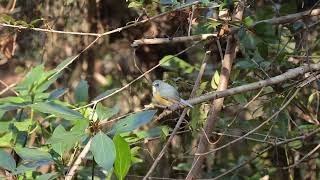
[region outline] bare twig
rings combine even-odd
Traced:
[[[248,132],[242,136],[234,140],[233,140],[226,144],[219,147],[206,152],[201,153],[197,153],[196,155],[201,156],[212,153],[227,147],[243,139],[256,131],[269,122],[275,117],[283,110],[284,110],[295,97],[299,91],[301,89],[299,88],[298,88],[286,103],[276,112],[265,121],[258,126]]]
[[[311,150],[308,154],[303,157],[298,161],[292,165],[289,166],[284,168],[285,169],[287,169],[295,167],[300,165],[305,159],[309,157],[314,153],[320,148],[320,144],[318,144],[315,148]]]
[[[210,178],[210,180],[215,180],[219,179],[224,176],[244,166],[252,161],[258,157],[265,152],[266,152],[272,148],[272,147],[277,146],[278,146],[289,143],[293,141],[306,139],[306,138],[310,137],[319,132],[320,132],[320,128],[317,129],[305,135],[300,136],[293,138],[281,141],[281,142],[274,143],[274,145],[272,146],[270,146],[261,151],[260,151],[253,157],[232,168],[221,174],[213,178]]]
[[[143,39],[135,40],[131,45],[132,47],[136,47],[142,45],[151,45],[158,44],[173,43],[186,42],[195,41],[206,40],[212,38],[217,37],[217,33],[212,33],[214,34],[205,34],[189,36],[176,37],[162,38]]]
[[[62,31],[54,30],[39,28],[34,28],[18,25],[13,25],[4,23],[0,23],[0,26],[14,28],[21,29],[25,29],[37,31],[54,33],[63,34],[75,35],[88,36],[93,36],[100,37],[120,32],[126,29],[140,25],[153,20],[160,17],[173,12],[176,11],[183,9],[190,6],[195,5],[200,3],[200,1],[193,1],[195,2],[185,4],[183,5],[166,12],[159,14],[150,18],[135,22],[136,23],[131,24],[121,27],[117,28],[113,30],[102,33],[88,33],[80,32]]]
[[[210,134],[213,128],[216,121],[218,120],[220,112],[223,106],[224,98],[220,98],[213,101],[211,111],[206,121],[204,126],[204,130],[199,137],[199,141],[195,156],[193,161],[192,166],[187,175],[186,179],[190,180],[196,178],[200,172],[204,160],[204,156],[198,154],[205,152],[209,145],[208,139],[207,134]],[[236,46],[236,42],[234,36],[229,36],[227,40],[227,45],[225,54],[224,58],[222,62],[221,70],[221,74],[218,87],[218,91],[222,91],[227,89],[229,78],[231,72],[233,60],[235,59]],[[238,6],[233,17],[233,19],[237,20],[241,20],[243,14],[245,2],[243,1],[239,1]]]
[[[6,87],[2,90],[1,89],[0,95],[4,94],[5,92],[9,90],[13,92],[15,95],[19,96],[18,92],[17,92],[11,88],[13,87],[17,84],[15,83],[8,85],[4,82],[5,81],[0,80],[0,83]]]
[[[150,176],[161,159],[168,147],[172,141],[176,133],[177,133],[184,118],[187,113],[187,108],[185,108],[182,113],[173,131],[168,140],[164,146],[154,162],[149,170],[143,179],[145,180]],[[199,72],[193,88],[191,93],[190,97],[194,97],[199,86],[201,81],[202,76],[204,72],[206,65],[207,58],[210,53],[210,51],[207,51],[204,58]]]
[[[170,58],[165,61],[159,63],[147,71],[145,72],[141,75],[124,86],[110,94],[101,98],[91,102],[91,103],[88,104],[75,109],[76,110],[77,110],[88,107],[94,105],[94,104],[102,101],[120,92],[127,88],[132,84],[140,79],[158,67],[162,64],[168,61],[169,61],[175,57],[184,53],[195,46],[202,41],[197,41],[199,42],[196,42],[192,45],[183,50],[176,54],[171,58]]]
[[[76,160],[73,165],[70,169],[68,173],[65,178],[65,180],[71,180],[75,174],[77,169],[78,169],[78,168],[82,161],[85,157],[89,151],[91,146],[92,138],[87,142],[87,144],[86,145]]]

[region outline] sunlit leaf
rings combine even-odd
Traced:
[[[218,85],[220,80],[220,76],[218,71],[215,71],[214,76],[212,78],[211,82],[211,86],[215,91],[218,87]]]
[[[114,169],[115,173],[120,180],[123,180],[126,175],[128,172],[131,165],[131,153],[129,145],[119,134],[116,134],[113,139],[114,144],[116,149],[116,159],[114,163]]]
[[[94,157],[95,162],[100,166],[105,169],[105,170],[110,171],[113,166],[116,156],[116,151],[115,146],[112,140],[106,135],[102,132],[98,132],[93,138],[91,144],[90,150],[92,153]]]
[[[194,69],[194,67],[188,63],[181,59],[172,55],[167,55],[160,60],[161,66],[162,67],[172,71],[181,71],[183,73],[192,73]]]

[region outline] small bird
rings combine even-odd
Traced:
[[[153,95],[154,98],[159,104],[167,106],[170,106],[177,103],[184,106],[188,106],[192,108],[194,107],[189,103],[181,98],[180,97],[178,91],[172,86],[160,80],[155,80],[152,85]]]

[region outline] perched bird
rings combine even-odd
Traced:
[[[178,91],[172,86],[160,80],[155,80],[152,85],[153,95],[154,98],[157,102],[158,103],[165,106],[170,106],[177,103],[180,105],[187,106],[188,106],[192,108],[194,107],[189,103],[181,98],[180,97]]]

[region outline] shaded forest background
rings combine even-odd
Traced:
[[[0,175],[9,179],[56,179],[71,178],[82,179],[95,178],[142,179],[154,163],[156,167],[152,172],[151,179],[214,178],[237,179],[320,179],[319,138],[319,58],[319,0],[293,0],[219,1],[131,0],[127,1],[121,0],[62,0],[58,1],[42,0],[0,0],[0,149]],[[182,108],[171,110],[152,105],[152,81],[159,79],[164,80],[177,88],[184,99],[188,99],[193,90],[195,97],[216,91],[220,91],[272,78],[300,66],[310,69],[294,77],[269,86],[226,96],[219,109],[213,97],[194,104],[194,108],[185,110],[185,116]],[[212,149],[228,145],[205,155],[199,166],[194,160],[199,154],[199,139],[206,137],[204,153]],[[135,40],[153,39],[156,38],[168,39],[170,43],[134,44]],[[111,143],[117,153],[113,160],[108,159],[109,146],[102,143]],[[272,18],[288,16],[287,21],[269,22]],[[227,62],[230,53],[232,68],[227,69],[221,61]],[[81,156],[88,142],[92,143],[90,152]],[[308,12],[299,18],[292,18],[292,14]],[[163,147],[165,153],[160,161],[156,160]],[[208,128],[208,123],[213,117],[214,128]],[[102,140],[98,141],[94,137],[108,138],[111,142]],[[177,41],[176,37],[186,37],[187,40]],[[133,112],[145,113],[132,117]],[[81,167],[74,166],[79,158]],[[70,173],[72,167],[76,167],[74,174]],[[238,138],[237,142],[227,145],[233,140]],[[235,19],[240,11],[241,19]],[[254,129],[264,122],[262,128]],[[111,34],[104,33],[117,29]],[[200,37],[203,33],[210,37]],[[107,160],[99,163],[99,158]]]

